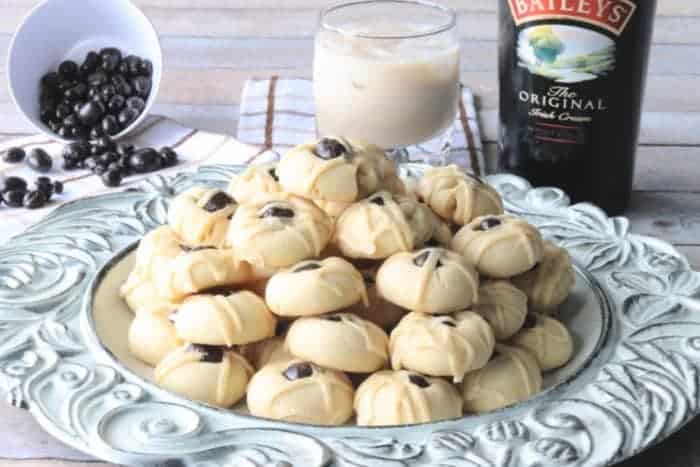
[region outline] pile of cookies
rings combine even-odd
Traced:
[[[128,338],[132,355],[154,367],[154,382],[187,398],[228,408],[245,398],[251,415],[299,423],[342,425],[354,418],[361,426],[385,426],[428,422],[495,410],[529,398],[542,390],[542,373],[566,365],[573,353],[572,338],[563,324],[552,317],[571,291],[576,278],[567,252],[542,238],[537,229],[521,219],[504,214],[503,203],[494,188],[454,166],[429,169],[420,180],[401,181],[396,166],[379,147],[333,137],[293,149],[274,164],[252,166],[233,179],[227,191],[195,187],[179,195],[170,206],[167,224],[147,234],[137,248],[134,268],[120,292],[135,314]]]

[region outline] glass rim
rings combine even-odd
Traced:
[[[341,34],[364,39],[382,39],[391,40],[421,38],[436,35],[453,29],[457,23],[457,15],[456,11],[446,6],[427,0],[351,0],[334,4],[322,10],[320,16],[320,28]],[[344,8],[372,4],[379,4],[382,3],[392,3],[422,6],[443,12],[448,16],[449,20],[444,24],[439,25],[432,29],[424,32],[405,34],[383,35],[367,33],[360,33],[350,32],[346,30],[341,26],[336,26],[332,25],[327,22],[327,16],[335,12]]]

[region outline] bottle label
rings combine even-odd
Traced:
[[[588,23],[606,30],[617,36],[621,35],[632,17],[637,7],[632,1],[628,0],[508,0],[515,23],[519,26],[527,22],[543,20],[561,20],[565,19]]]
[[[610,91],[605,83],[615,73],[617,64],[617,41],[634,14],[637,6],[629,0],[508,0],[512,14],[518,27],[516,42],[517,67],[526,70],[532,78],[528,81],[529,85],[517,90],[517,98],[529,121],[528,134],[530,138],[551,148],[564,146],[581,146],[589,143],[591,127],[597,116],[609,110]]]

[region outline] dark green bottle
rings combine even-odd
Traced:
[[[499,166],[501,170],[524,176],[536,186],[557,186],[565,190],[575,202],[587,201],[596,204],[612,215],[620,214],[628,207],[632,187],[641,112],[656,5],[656,0],[500,0],[500,131]]]

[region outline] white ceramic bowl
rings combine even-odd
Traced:
[[[125,55],[132,54],[151,60],[153,65],[152,90],[143,112],[137,120],[114,138],[120,138],[138,126],[148,113],[157,96],[161,79],[163,66],[162,51],[156,30],[147,17],[128,0],[45,0],[31,11],[20,25],[11,42],[7,66],[10,93],[19,110],[35,128],[54,139],[62,139],[39,119],[40,78],[50,71],[56,71],[61,62],[68,59],[76,61],[80,65],[89,51],[113,46],[122,50]]]

